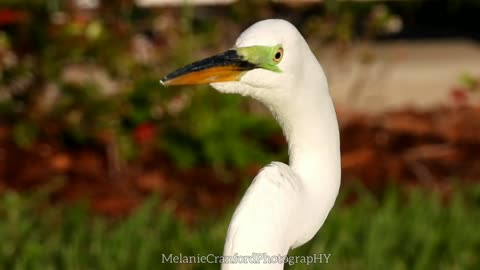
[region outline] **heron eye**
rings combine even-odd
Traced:
[[[273,60],[278,63],[282,60],[283,56],[283,48],[278,48],[276,52],[275,53]]]

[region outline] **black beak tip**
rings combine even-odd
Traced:
[[[162,84],[164,86],[165,86],[169,85],[166,83],[167,79],[165,76],[164,78],[163,78],[159,81],[161,85]]]

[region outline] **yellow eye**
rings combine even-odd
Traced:
[[[277,49],[274,55],[273,60],[274,61],[278,63],[282,60],[283,56],[283,47],[282,49],[281,47]]]

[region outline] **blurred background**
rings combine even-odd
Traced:
[[[256,101],[233,95],[220,95],[207,86],[164,88],[158,81],[167,73],[192,61],[224,51],[233,45],[237,36],[252,23],[267,18],[284,18],[297,26],[326,71],[340,124],[342,149],[342,186],[337,203],[322,229],[312,241],[293,251],[293,255],[331,253],[329,264],[285,266],[291,269],[478,269],[480,262],[480,31],[479,26],[480,0],[319,1],[311,0],[256,1],[230,0],[132,0],[112,1],[90,0],[1,0],[0,12],[0,269],[219,269],[219,264],[162,264],[162,254],[204,255],[221,253],[231,213],[258,170],[273,160],[288,162],[287,147],[280,128],[265,108]]]

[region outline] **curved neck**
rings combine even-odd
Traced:
[[[320,77],[308,80],[309,84],[303,86],[302,91],[297,91],[297,95],[294,100],[290,100],[289,105],[276,108],[272,108],[283,130],[288,142],[290,163],[291,167],[300,177],[308,193],[314,197],[316,202],[313,207],[321,205],[323,212],[322,217],[326,218],[337,196],[340,183],[341,166],[340,161],[340,145],[338,124],[332,100],[329,94],[326,80],[320,67]]]
[[[339,179],[340,167],[340,146],[338,125],[335,111],[329,95],[326,99],[314,100],[308,100],[299,111],[290,117],[292,121],[289,124],[291,127],[287,136],[289,151],[290,165],[306,184],[316,184],[319,182],[333,181]]]

